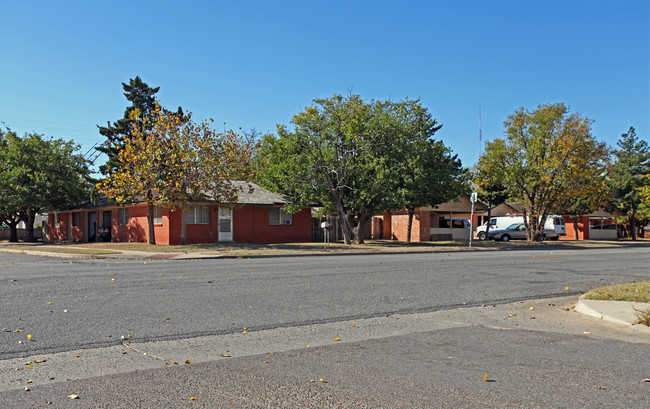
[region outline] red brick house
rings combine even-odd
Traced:
[[[154,224],[156,244],[180,244],[181,236],[181,217],[185,217],[187,243],[211,243],[228,241],[256,243],[311,242],[311,207],[306,207],[293,214],[285,212],[286,199],[281,195],[270,192],[251,182],[252,191],[242,182],[237,182],[243,187],[236,203],[224,204],[212,202],[198,202],[184,212],[156,207],[154,214]],[[111,203],[103,196],[95,205],[89,202],[67,209],[49,212],[47,226],[44,241],[58,242],[62,241],[85,242],[103,241],[120,242],[148,242],[147,208],[145,203],[138,203],[122,206]]]

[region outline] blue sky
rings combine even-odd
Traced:
[[[650,139],[650,3],[646,1],[398,1],[301,1],[114,1],[106,2],[40,1],[0,3],[0,121],[21,134],[32,131],[79,142],[84,152],[96,142],[104,142],[95,125],[121,118],[128,102],[123,96],[121,84],[138,75],[151,86],[160,86],[159,99],[166,108],[182,107],[197,119],[211,117],[228,127],[274,131],[276,123],[286,124],[313,99],[351,91],[369,99],[420,98],[443,127],[437,134],[469,167],[479,158],[478,112],[481,105],[484,141],[503,135],[503,120],[518,107],[533,109],[540,103],[563,102],[594,121],[593,134],[611,145],[632,125],[642,139]]]

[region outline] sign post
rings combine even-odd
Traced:
[[[477,192],[472,192],[470,198],[471,204],[472,202],[471,209],[470,225],[469,242],[469,247],[473,246],[472,245],[473,231],[473,227],[474,207],[475,203],[477,200]]]
[[[321,223],[321,228],[323,229],[324,247],[325,252],[328,248],[330,241],[329,233],[331,228],[329,221],[325,221]]]

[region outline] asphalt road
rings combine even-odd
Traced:
[[[612,283],[650,279],[650,249],[632,249],[528,251],[285,258],[169,261],[139,261],[75,260],[0,253],[0,328],[0,359],[85,348],[103,347],[120,344],[122,335],[134,343],[236,333],[241,333],[245,327],[250,331],[340,321],[402,313],[427,312],[464,306],[505,303],[513,301],[582,293],[590,288]]]

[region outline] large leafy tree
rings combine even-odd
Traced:
[[[247,179],[250,175],[249,159],[255,143],[231,131],[219,133],[210,127],[210,120],[195,124],[188,115],[166,111],[155,105],[149,116],[143,118],[137,109],[131,112],[131,137],[124,140],[124,146],[119,155],[119,165],[112,174],[97,185],[98,189],[119,203],[125,204],[143,200],[147,203],[148,239],[150,244],[155,244],[155,233],[153,219],[154,206],[158,205],[182,212],[195,201],[214,200],[227,203],[234,202],[239,188],[232,183],[234,179]],[[186,243],[186,229],[185,218],[181,217],[182,228],[181,243]]]
[[[10,229],[10,242],[17,242],[17,226],[20,221],[19,213],[20,211],[20,198],[15,193],[12,184],[16,170],[14,166],[15,163],[11,161],[10,148],[11,141],[15,141],[18,138],[14,131],[0,129],[0,223],[5,223]]]
[[[646,175],[650,172],[650,150],[647,142],[638,138],[633,127],[629,127],[628,132],[624,133],[617,142],[618,149],[614,152],[615,160],[610,177],[610,184],[613,200],[613,204],[629,218],[630,226],[630,233],[633,240],[637,237],[636,227],[638,210],[642,203],[642,190],[647,183]]]
[[[484,153],[486,160],[501,169],[503,183],[508,190],[510,199],[522,203],[528,241],[539,241],[543,239],[543,230],[546,218],[552,212],[557,210],[557,204],[575,191],[576,181],[584,175],[594,175],[604,172],[602,155],[606,147],[591,135],[591,120],[582,116],[578,113],[570,113],[568,107],[561,103],[541,105],[531,112],[520,107],[505,120],[505,136],[488,143]],[[587,176],[586,182],[591,182],[591,178]]]
[[[328,211],[338,212],[345,243],[364,241],[364,226],[369,217],[384,211],[407,208],[412,212],[417,207],[446,201],[459,184],[460,163],[443,144],[431,138],[440,127],[418,101],[364,101],[359,95],[335,95],[331,98],[315,99],[313,105],[292,117],[292,130],[285,126],[278,126],[278,136],[265,136],[260,153],[266,159],[266,166],[260,182],[268,188],[288,194],[294,208],[319,202]]]
[[[489,222],[493,210],[507,200],[509,196],[508,190],[501,178],[501,170],[498,164],[492,162],[493,156],[483,155],[479,160],[474,170],[473,175],[474,183],[476,186],[478,196],[478,200],[482,202],[487,208],[487,219]],[[479,232],[479,239],[483,240],[487,239],[489,233],[490,225],[488,222],[485,232]]]
[[[264,138],[261,153],[267,160],[267,166],[261,179],[262,184],[270,189],[287,194],[291,200],[290,210],[319,202],[328,211],[335,211],[339,214],[344,240],[348,244],[354,241],[363,242],[363,226],[368,216],[377,213],[386,206],[387,183],[378,170],[377,153],[390,149],[390,144],[380,139],[380,134],[371,130],[370,121],[373,114],[373,105],[365,102],[357,95],[344,96],[336,95],[330,98],[314,100],[314,104],[292,118],[293,130],[279,124],[277,136],[268,135]]]
[[[441,127],[426,108],[422,106],[419,100],[406,100],[397,102],[386,102],[379,104],[387,107],[387,116],[379,128],[387,133],[385,139],[392,140],[392,148],[387,152],[391,155],[386,162],[386,171],[392,185],[389,196],[392,200],[391,209],[406,209],[408,214],[407,241],[411,240],[412,223],[416,208],[426,206],[436,206],[456,198],[467,191],[467,173],[462,167],[461,162],[442,142],[433,139],[434,135]]]
[[[124,95],[132,104],[126,108],[123,118],[112,123],[109,121],[105,127],[98,126],[100,134],[107,139],[97,150],[107,155],[108,159],[104,165],[100,166],[100,170],[103,175],[109,175],[120,166],[119,155],[120,151],[124,148],[125,140],[132,138],[132,121],[138,121],[141,125],[145,123],[150,124],[154,122],[151,119],[152,112],[156,109],[156,95],[161,87],[151,87],[138,76],[134,78],[130,79],[129,83],[122,83]],[[179,107],[176,113],[178,116],[183,117],[183,110]],[[139,113],[135,119],[132,115],[136,110]]]
[[[15,231],[16,219],[25,221],[28,241],[35,241],[33,226],[36,213],[49,209],[55,209],[75,204],[89,196],[90,174],[86,161],[78,151],[80,147],[73,142],[60,139],[47,138],[34,133],[20,137],[8,130],[0,138],[2,146],[0,173],[0,209],[7,224],[12,228],[11,239],[16,240]]]

